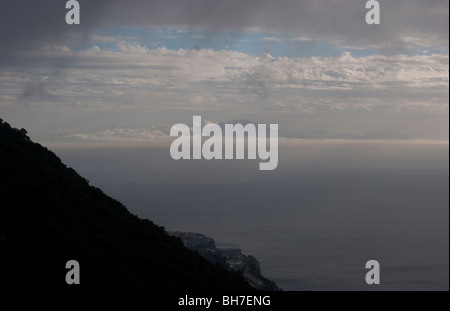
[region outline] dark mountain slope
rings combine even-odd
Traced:
[[[25,130],[17,130],[0,120],[0,288],[27,288],[40,289],[65,287],[66,262],[73,259],[80,263],[80,286],[95,289],[114,287],[119,288],[135,288],[153,290],[249,290],[250,288],[241,277],[207,261],[197,254],[183,246],[181,240],[168,236],[164,229],[147,220],[140,219],[132,214],[119,202],[107,196],[99,189],[91,186],[71,168],[66,167],[54,153],[29,139]]]

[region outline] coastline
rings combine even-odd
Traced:
[[[166,232],[170,235],[181,239],[185,246],[190,249],[199,253],[203,257],[209,261],[220,265],[231,271],[236,272],[242,275],[244,279],[248,282],[250,286],[257,290],[266,291],[283,291],[276,284],[276,283],[264,277],[261,273],[261,269],[260,264],[254,256],[243,254],[241,249],[237,248],[228,248],[216,247],[215,240],[200,233],[186,232],[178,232]]]

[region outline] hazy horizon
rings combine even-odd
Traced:
[[[448,290],[448,199],[448,160],[449,152],[448,143],[328,141],[304,141],[300,143],[280,146],[280,166],[275,171],[263,172],[258,170],[257,161],[185,160],[173,161],[166,148],[159,148],[53,149],[66,164],[73,167],[93,184],[125,204],[130,211],[172,231],[198,232],[214,238],[219,246],[240,247],[245,254],[254,255],[260,260],[263,274],[277,282],[279,286],[287,290],[373,290],[364,283],[364,263],[371,259],[379,260],[383,268],[381,290]]]

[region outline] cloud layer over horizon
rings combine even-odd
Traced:
[[[279,123],[281,128],[296,137],[317,138],[411,139],[448,140],[449,61],[448,50],[448,1],[399,1],[381,3],[381,25],[365,25],[365,1],[333,1],[221,1],[196,0],[176,1],[81,1],[81,26],[67,26],[64,20],[66,11],[61,1],[47,0],[38,3],[26,0],[19,3],[7,0],[0,16],[0,114],[5,120],[27,128],[48,142],[76,135],[86,135],[122,129],[129,134],[141,128],[166,127],[178,122],[189,122],[193,114],[200,114],[216,123],[238,119],[249,119],[256,122]]]

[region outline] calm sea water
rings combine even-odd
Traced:
[[[260,261],[263,275],[273,280],[284,290],[449,290],[449,190],[448,145],[349,143],[332,143],[282,149],[279,168],[273,172],[260,172],[255,161],[202,162],[174,161],[167,157],[167,150],[139,149],[61,149],[56,151],[66,163],[72,166],[108,194],[123,202],[132,212],[174,231],[200,232],[215,239],[218,245],[240,247],[246,255],[254,255]],[[374,287],[365,284],[365,263],[373,258],[381,264],[381,285]]]

